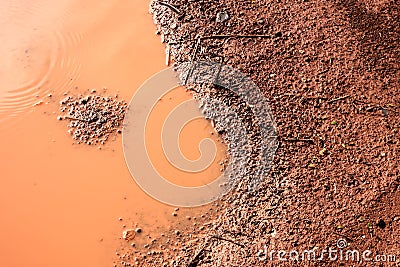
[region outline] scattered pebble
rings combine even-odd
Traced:
[[[136,235],[135,230],[133,229],[126,229],[128,230],[124,230],[122,234],[122,238],[125,240],[129,241],[134,239]]]
[[[218,14],[217,12],[216,18],[216,22],[220,23],[224,22],[229,19],[229,14],[226,12],[219,12]]]
[[[379,219],[381,220],[378,220],[377,225],[379,228],[384,229],[386,227],[386,223],[383,219]]]

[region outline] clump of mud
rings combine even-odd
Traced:
[[[115,97],[107,97],[96,95],[88,95],[84,96],[80,95],[78,96],[68,96],[64,99],[60,101],[60,110],[63,114],[57,117],[60,120],[65,120],[69,121],[68,128],[73,139],[77,141],[78,144],[83,143],[90,145],[99,144],[103,144],[113,135],[121,132],[124,118],[127,108],[127,104],[126,102]]]

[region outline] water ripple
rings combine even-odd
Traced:
[[[64,15],[49,14],[49,7],[45,8],[36,2],[32,4],[13,2],[5,2],[5,7],[0,10],[0,37],[2,41],[0,45],[0,54],[2,61],[0,68],[0,123],[4,125],[5,121],[14,120],[25,112],[32,110],[36,103],[43,101],[48,94],[60,94],[74,87],[80,73],[81,65],[75,49],[84,37],[84,33],[66,31],[62,29],[62,22],[52,23],[52,18],[57,17],[66,20],[67,8]]]

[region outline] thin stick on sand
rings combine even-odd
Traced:
[[[229,242],[242,248],[246,247],[245,246],[232,240],[228,239],[218,236],[214,236],[216,235],[210,237],[216,239]]]
[[[84,122],[88,122],[88,121],[83,119],[71,117],[69,116],[63,116],[63,119],[76,120]]]
[[[349,95],[344,95],[346,96],[339,97],[328,101],[328,103],[332,103],[337,101],[346,99],[350,97]]]
[[[166,66],[169,66],[170,60],[170,47],[167,43],[166,48],[166,60],[165,62]]]
[[[191,75],[192,75],[193,69],[193,62],[196,56],[201,42],[201,38],[198,38],[196,42],[196,43],[193,53],[191,57],[190,65],[191,63],[191,65],[188,71],[188,74],[186,75],[184,84],[187,85],[188,80]]]
[[[165,6],[169,8],[174,12],[178,14],[181,14],[181,11],[174,6],[168,3],[160,1],[157,2],[157,3],[163,6]]]
[[[187,266],[188,267],[196,267],[199,263],[201,259],[203,254],[205,251],[205,247],[203,247],[203,248],[199,250],[199,252],[195,255],[191,261]]]
[[[215,39],[232,38],[273,38],[269,35],[209,35],[211,36],[207,36],[201,37],[202,40],[209,39]]]

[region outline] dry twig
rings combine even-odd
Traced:
[[[205,36],[201,37],[202,40],[211,39],[216,39],[233,38],[273,38],[269,35],[208,35],[210,36]]]
[[[181,14],[182,14],[180,10],[176,7],[168,3],[160,1],[157,2],[157,3],[163,6],[165,6],[169,8],[174,12],[180,15]]]
[[[350,97],[349,95],[344,95],[346,96],[339,97],[328,101],[328,103],[332,103],[337,101],[346,99]]]
[[[218,236],[214,236],[216,235],[210,237],[216,239],[229,242],[238,246],[242,248],[246,247],[245,246],[232,240],[228,239]]]

